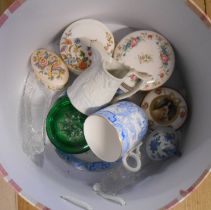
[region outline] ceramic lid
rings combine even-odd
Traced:
[[[75,154],[78,153],[82,153],[89,150],[89,148],[85,140],[85,138],[83,132],[83,125],[85,120],[87,116],[77,111],[72,105],[68,97],[66,96],[62,96],[64,97],[59,98],[52,107],[48,114],[46,121],[46,128],[49,139],[54,146],[58,149],[66,153],[71,153]]]
[[[125,37],[120,41],[115,49],[114,56],[117,60],[122,62],[140,72],[146,72],[152,75],[154,79],[152,83],[143,82],[140,88],[140,90],[146,91],[154,89],[162,85],[169,79],[173,72],[175,63],[175,59],[174,52],[169,42],[161,35],[155,32],[151,31],[146,31],[138,31],[131,33]],[[125,81],[123,85],[123,90],[131,88],[129,87],[134,87],[138,79],[135,75],[131,74]]]
[[[146,112],[148,116],[149,120],[149,125],[151,129],[153,129],[157,126],[168,126],[172,127],[176,129],[180,128],[184,123],[187,117],[188,110],[186,101],[185,100],[182,95],[175,90],[168,88],[162,87],[164,88],[160,88],[153,90],[146,95],[143,100],[141,104],[142,107]]]
[[[67,68],[67,67],[59,56],[58,56],[53,52],[46,49],[40,49],[34,51],[31,56],[31,63],[32,67],[37,79],[41,81],[44,85],[50,89],[55,90],[59,90],[63,88],[66,84],[68,82],[69,76],[69,72]]]
[[[92,54],[90,46],[86,46],[81,40],[85,38],[91,41],[97,41],[102,44],[104,48],[107,53],[112,55],[114,48],[114,40],[113,35],[109,29],[102,23],[96,20],[92,19],[83,19],[74,22],[65,30],[62,36],[60,43],[60,52],[63,59],[68,66],[71,71],[77,74],[79,74],[86,69],[91,65],[92,58]]]

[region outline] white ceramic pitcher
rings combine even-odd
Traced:
[[[104,50],[98,42],[90,42],[90,40],[88,45],[92,47],[93,58],[92,59],[92,65],[85,71],[80,74],[75,80],[71,86],[67,89],[67,94],[70,100],[74,107],[82,113],[87,115],[91,114],[95,112],[110,102],[113,98],[117,90],[127,77],[132,72],[141,80],[152,80],[152,77],[144,73],[134,71],[134,70],[110,57]],[[132,95],[137,92],[136,86],[134,89],[127,93],[121,95],[120,98],[118,95],[118,100],[121,100]],[[85,38],[84,43],[88,42]]]

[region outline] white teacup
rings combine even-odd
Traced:
[[[107,162],[114,162],[121,158],[125,167],[129,170],[133,172],[140,170],[141,166],[140,153],[134,152],[132,151],[140,144],[146,133],[148,128],[148,120],[146,115],[144,111],[138,106],[132,102],[122,101],[107,107],[95,113],[87,118],[84,124],[84,133],[87,143],[92,151],[97,157]],[[136,167],[133,167],[128,164],[128,159],[129,157],[133,158],[136,162]]]

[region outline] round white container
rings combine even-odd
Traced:
[[[111,203],[99,197],[92,191],[90,186],[100,179],[102,173],[80,172],[72,169],[68,170],[69,166],[57,157],[52,149],[47,148],[44,156],[33,162],[24,154],[21,147],[22,137],[20,130],[21,122],[20,118],[21,100],[24,84],[27,74],[30,70],[29,59],[32,52],[36,49],[43,47],[54,50],[59,49],[57,43],[65,28],[72,22],[81,18],[93,18],[104,22],[113,32],[117,42],[129,32],[139,29],[155,30],[168,38],[174,47],[176,54],[176,72],[180,70],[185,82],[189,100],[191,116],[187,125],[184,139],[183,154],[182,158],[167,163],[149,177],[137,183],[134,187],[124,191],[120,196],[124,197],[127,202],[125,209],[140,209],[153,210],[161,208],[176,198],[181,199],[180,190],[186,190],[198,179],[205,169],[209,168],[211,144],[211,134],[210,130],[211,120],[211,96],[210,92],[211,86],[210,56],[211,46],[211,32],[191,10],[184,1],[168,0],[105,0],[79,0],[75,1],[71,0],[28,0],[13,12],[22,1],[18,1],[2,16],[1,21],[6,20],[0,27],[0,126],[1,130],[0,153],[0,171],[3,172],[2,166],[8,172],[3,175],[9,180],[13,179],[22,188],[15,189],[34,202],[37,201],[54,210],[65,210],[76,209],[75,206],[60,199],[60,195],[68,195],[76,197],[90,204],[95,210],[111,209],[116,210],[121,208],[121,206]]]

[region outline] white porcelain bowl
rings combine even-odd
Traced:
[[[33,202],[37,201],[54,210],[65,210],[76,209],[75,206],[60,199],[59,195],[72,195],[87,202],[97,210],[110,209],[117,210],[123,207],[104,200],[92,191],[90,186],[100,179],[102,174],[94,174],[72,170],[49,149],[44,155],[44,160],[33,162],[23,153],[21,146],[22,137],[20,131],[21,119],[20,121],[21,98],[27,73],[30,69],[29,58],[33,50],[43,47],[59,51],[59,38],[66,27],[72,22],[81,18],[93,18],[104,22],[114,33],[117,43],[123,36],[136,29],[154,30],[162,34],[170,40],[176,52],[176,71],[180,71],[186,84],[186,91],[188,95],[191,112],[184,139],[183,156],[172,164],[168,162],[148,178],[137,183],[134,187],[124,191],[120,196],[124,197],[127,202],[125,209],[138,209],[153,210],[161,208],[173,200],[172,204],[182,197],[179,191],[188,189],[200,176],[205,169],[209,167],[211,160],[210,154],[211,146],[211,134],[210,130],[211,120],[211,96],[210,92],[211,86],[210,56],[211,44],[211,32],[183,1],[169,0],[105,0],[79,0],[75,1],[71,0],[28,0],[16,10],[16,8],[23,1],[19,0],[1,17],[0,40],[0,124],[1,131],[0,152],[0,170],[8,180],[13,179],[21,188],[16,186],[16,190]],[[3,171],[3,167],[7,172]]]

